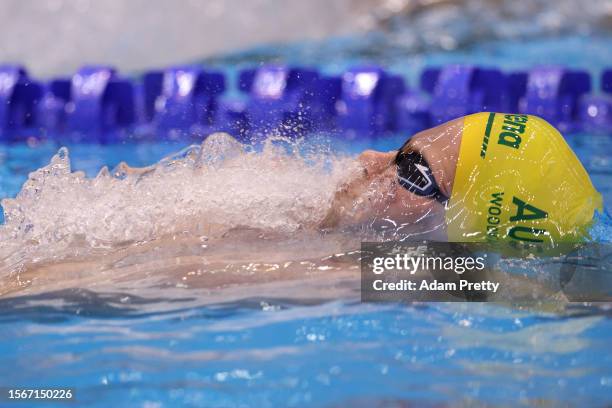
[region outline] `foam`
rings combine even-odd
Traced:
[[[226,134],[218,133],[210,136],[200,145],[193,145],[147,168],[131,168],[123,162],[111,171],[104,167],[95,178],[88,178],[81,172],[72,172],[68,148],[61,148],[47,166],[32,172],[16,198],[2,200],[6,221],[0,229],[0,259],[17,249],[37,248],[37,252],[50,256],[53,252],[70,246],[109,247],[135,242],[146,242],[161,236],[184,233],[202,236],[221,234],[234,228],[248,228],[281,233],[291,233],[301,229],[314,229],[328,211],[338,184],[355,172],[358,166],[354,159],[347,157],[335,157],[330,152],[301,149],[300,143],[270,138],[260,153],[248,148]]]

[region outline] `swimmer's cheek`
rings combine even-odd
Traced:
[[[374,228],[383,225],[388,226],[389,222],[401,225],[417,223],[426,217],[430,218],[443,213],[443,206],[435,200],[425,197],[417,196],[395,185],[390,191],[376,196],[368,195],[366,189],[359,194],[352,190],[346,191],[339,191],[325,217],[318,226],[322,229],[326,229],[367,224]],[[379,189],[386,190],[383,186],[377,185]]]
[[[319,224],[319,229],[329,229],[337,227],[339,223],[339,215],[335,208],[331,207],[324,218]]]
[[[319,228],[326,229],[337,227],[340,223],[344,209],[348,205],[350,205],[357,195],[351,190],[351,186],[348,184],[343,184],[338,189],[329,208],[325,217],[319,224]]]
[[[347,209],[352,208],[359,199],[367,190],[371,182],[368,172],[364,168],[363,173],[359,174],[356,178],[348,182],[344,182],[338,187],[328,211],[326,215],[319,225],[322,229],[337,227],[345,219],[350,219]]]
[[[319,229],[328,229],[360,224],[365,223],[372,218],[374,218],[374,211],[367,211],[356,209],[356,201],[348,200],[343,200],[339,201],[335,201],[329,209],[325,217],[319,224]]]

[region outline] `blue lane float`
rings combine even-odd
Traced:
[[[612,129],[612,97],[608,96],[592,95],[586,95],[581,98],[578,109],[578,119],[581,124],[581,128],[586,131],[593,132],[603,132]]]
[[[602,74],[602,82],[601,80],[602,86],[602,91],[606,93],[612,93],[612,69],[608,69],[610,70],[605,70]]]
[[[112,142],[120,138],[115,132],[128,127],[133,124],[135,119],[134,88],[131,81],[119,77],[115,69],[108,66],[87,66],[80,69],[72,78],[70,85],[70,98],[65,107],[65,130],[79,140],[81,134],[95,139],[91,141]]]
[[[400,96],[395,105],[396,111],[396,127],[398,131],[404,132],[412,134],[424,129],[431,127],[432,121],[430,110],[431,101],[424,93],[417,91],[412,91],[408,90],[404,94]]]
[[[180,66],[148,71],[136,78],[124,78],[111,66],[85,66],[69,78],[55,78],[45,83],[31,78],[24,67],[17,65],[0,65],[0,142],[20,141],[33,137],[104,143],[118,142],[127,139],[200,138],[214,131],[227,131],[246,142],[274,133],[290,136],[301,136],[316,132],[329,132],[344,138],[376,137],[399,132],[412,133],[457,117],[480,111],[509,111],[542,116],[565,132],[582,131],[612,133],[612,68],[601,72],[601,88],[594,91],[589,73],[560,67],[538,67],[523,71],[504,72],[493,67],[454,65],[424,68],[416,87],[410,87],[401,75],[387,71],[379,66],[357,66],[338,74],[327,74],[313,68],[272,64],[240,70],[233,84],[223,72],[200,66]]]
[[[63,131],[65,127],[67,113],[66,106],[71,98],[71,78],[57,78],[49,82],[44,86],[44,90],[41,98],[36,107],[37,123],[43,130]]]
[[[218,98],[226,89],[225,78],[222,73],[197,67],[174,67],[164,71],[161,77],[151,72],[148,77],[147,101],[148,119],[153,125],[165,135],[186,132],[191,134],[204,135],[212,130],[218,107]],[[155,83],[154,78],[162,82]]]
[[[315,69],[289,67],[282,65],[269,65],[256,70],[253,74],[249,71],[243,74],[244,90],[247,94],[246,113],[250,127],[251,133],[261,136],[280,128],[286,134],[303,134],[312,131],[321,113],[319,83],[320,75]]]
[[[602,72],[601,85],[602,93],[593,95],[589,94],[583,95],[580,100],[578,108],[579,122],[583,130],[594,132],[609,132],[612,128],[612,94],[612,70]]]
[[[341,93],[334,113],[337,117],[338,127],[350,137],[361,136],[369,136],[397,131],[397,101],[406,90],[405,82],[402,78],[384,71],[381,67],[373,66],[365,66],[351,69],[342,75]]]
[[[505,111],[507,107],[505,101],[506,95],[506,78],[499,70],[463,65],[451,65],[440,70],[433,89],[433,95],[430,112],[434,124],[440,124],[455,118],[482,111]]]
[[[526,93],[523,101],[523,105],[519,105],[519,111],[540,116],[548,121],[563,131],[575,131],[581,129],[578,120],[578,110],[580,98],[591,91],[591,79],[588,72],[568,70],[561,67],[543,67],[530,71],[527,82]]]
[[[41,98],[43,90],[40,83],[30,79],[24,67],[16,65],[0,65],[0,141],[11,141],[20,139],[20,136],[28,137],[29,133],[27,130],[37,127],[35,110],[38,102]]]

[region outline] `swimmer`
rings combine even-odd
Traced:
[[[390,224],[398,230],[427,221],[429,231],[436,231],[450,241],[465,242],[517,241],[533,243],[577,242],[586,237],[596,211],[602,211],[602,197],[594,188],[586,171],[560,133],[543,119],[532,115],[492,113],[476,113],[415,134],[397,151],[385,153],[367,150],[358,157],[361,172],[337,190],[330,210],[320,226],[325,228],[364,224],[375,226]]]

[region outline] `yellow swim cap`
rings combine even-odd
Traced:
[[[536,243],[578,242],[587,236],[595,210],[602,210],[602,197],[594,188],[586,171],[560,133],[551,125],[539,117],[519,114],[477,113],[465,118],[456,172],[451,196],[446,211],[447,230],[449,241],[466,242],[483,242],[510,241]]]

